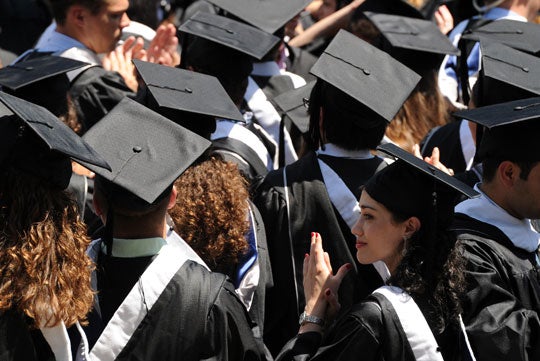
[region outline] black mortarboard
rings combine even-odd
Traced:
[[[490,40],[501,43],[516,49],[532,54],[540,54],[540,25],[533,23],[504,19],[493,21],[483,26],[473,30],[467,30],[462,36],[463,39],[477,41],[484,39]]]
[[[278,37],[249,25],[221,16],[209,13],[202,12],[198,12],[181,25],[178,30],[181,32],[188,33],[200,37],[236,50],[259,60],[271,50],[280,40]]]
[[[171,110],[205,115],[211,117],[229,119],[244,122],[244,118],[224,89],[217,78],[208,75],[138,60],[133,60],[138,73],[147,87],[147,91],[157,107]],[[177,122],[182,119],[172,119]]]
[[[402,0],[366,0],[359,6],[358,6],[353,14],[353,21],[361,17],[363,12],[373,12],[377,13],[398,15],[407,17],[420,19],[424,19],[423,14],[417,9],[406,1]]]
[[[290,20],[304,9],[310,2],[310,0],[207,0],[211,3],[230,13],[240,19],[248,23],[269,33],[274,33],[285,25]]]
[[[481,41],[482,65],[474,93],[475,97],[474,100],[477,107],[506,102],[514,100],[528,98],[540,95],[540,59],[534,56],[511,48],[502,44],[489,41]]]
[[[316,82],[315,80],[301,87],[287,91],[279,95],[272,99],[272,102],[276,104],[279,109],[287,119],[288,117],[303,135],[309,131],[310,121],[310,117],[307,110],[306,103],[309,100],[311,92]]]
[[[33,174],[62,189],[67,187],[71,174],[71,164],[68,158],[93,164],[95,168],[109,168],[107,162],[92,148],[69,128],[45,108],[0,91],[0,164],[2,168],[9,165]]]
[[[99,169],[93,166],[87,166],[99,176],[119,187],[147,203],[152,204],[165,191],[171,186],[177,177],[181,174],[209,148],[210,142],[129,98],[125,98],[82,137],[107,160],[111,167],[111,171]],[[116,194],[108,194],[114,204]],[[117,197],[127,197],[123,194]]]
[[[65,73],[82,67],[89,64],[68,58],[50,55],[42,55],[44,56],[35,57],[0,69],[0,85],[4,91],[23,99],[42,106],[46,108],[57,116],[67,113],[67,101],[66,96],[70,86],[70,82]]]
[[[388,143],[378,147],[377,150],[397,159],[396,161],[375,174],[366,184],[364,189],[373,199],[382,204],[393,213],[399,216],[407,217],[416,216],[421,218],[429,218],[435,216],[440,227],[449,225],[454,206],[460,193],[470,198],[476,197],[480,194],[457,179],[443,172],[421,159],[393,144]]]
[[[367,107],[387,121],[391,121],[420,80],[420,76],[387,54],[344,30],[340,30],[312,68],[310,73],[339,89]]]
[[[485,127],[477,153],[479,161],[487,157],[504,160],[527,160],[536,161],[540,160],[540,97],[534,97],[467,110],[456,112],[454,115],[471,121]]]
[[[388,53],[405,65],[414,70],[421,73],[425,70],[431,70],[438,69],[442,61],[447,54],[454,55],[459,55],[460,51],[452,44],[446,36],[442,34],[435,24],[431,21],[402,16],[370,12],[364,12],[365,16],[375,25],[381,35],[372,44],[382,50]]]

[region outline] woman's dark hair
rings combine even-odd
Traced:
[[[349,150],[374,149],[381,141],[388,123],[383,118],[366,106],[332,85],[319,79],[312,90],[309,101],[310,126],[309,130],[311,145],[311,149],[315,150],[323,146],[324,141],[332,143]],[[322,112],[322,128],[325,139],[321,139],[320,127],[319,127]]]
[[[400,287],[413,297],[420,296],[418,300],[425,300],[422,308],[427,311],[425,315],[428,323],[432,329],[442,331],[449,325],[456,326],[461,309],[460,299],[465,289],[464,261],[456,235],[448,229],[452,219],[456,196],[455,192],[450,193],[438,191],[435,196],[432,194],[424,200],[426,211],[422,215],[396,213],[387,207],[392,214],[393,222],[400,223],[413,216],[419,217],[422,226],[406,243],[403,258],[388,283]],[[436,208],[432,205],[433,197],[436,197]]]

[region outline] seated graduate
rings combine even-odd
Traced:
[[[216,118],[222,118],[244,122],[244,118],[217,78],[213,76],[138,60],[133,60],[137,72],[140,77],[142,90],[140,102],[154,111],[206,139],[210,139],[211,135],[216,129]]]
[[[249,200],[248,184],[234,163],[224,161],[214,154],[211,158],[189,168],[174,182],[178,193],[175,206],[169,211],[177,233],[197,252],[212,271],[229,275],[237,292],[247,309],[253,321],[257,323],[261,339],[263,334],[266,289],[272,287],[272,276],[267,248],[265,229],[260,213]]]
[[[474,186],[481,194],[480,198],[463,201],[455,207],[456,215],[454,228],[463,245],[468,286],[463,305],[463,318],[477,360],[537,360],[540,356],[540,285],[539,278],[540,262],[538,250],[540,245],[540,233],[533,227],[531,219],[540,219],[540,103],[540,97],[536,97],[459,112],[460,116],[476,123],[484,128],[477,155],[483,164],[482,182]]]
[[[460,297],[464,288],[464,265],[455,234],[448,230],[458,195],[475,196],[479,194],[469,187],[392,144],[386,144],[378,148],[391,156],[395,156],[399,159],[373,176],[367,183],[360,198],[361,215],[352,231],[356,238],[356,256],[361,263],[368,264],[383,260],[391,273],[384,286],[377,289],[365,300],[355,305],[332,325],[331,318],[339,306],[337,290],[350,265],[343,265],[334,276],[329,257],[322,248],[322,240],[318,232],[312,235],[310,254],[304,257],[304,290],[306,297],[306,308],[300,319],[299,333],[284,348],[276,360],[352,360],[360,357],[364,360],[459,360],[470,351],[464,347],[460,314]]]
[[[176,194],[173,184],[176,178],[208,151],[210,142],[126,97],[85,135],[85,139],[105,156],[112,168],[110,172],[90,167],[96,174],[94,201],[96,211],[106,224],[103,238],[93,241],[89,252],[97,261],[95,284],[97,292],[94,309],[88,330],[92,358],[102,360],[193,360],[210,359],[223,360],[264,359],[264,351],[253,336],[251,319],[226,276],[208,271],[199,257],[181,238],[169,236],[165,213],[175,204]]]
[[[379,10],[383,13],[371,12],[358,12],[351,21],[351,32],[366,41],[389,54],[397,60],[423,77],[403,106],[390,123],[385,132],[386,136],[384,142],[392,142],[412,153],[414,145],[419,143],[433,127],[445,125],[451,119],[449,111],[453,109],[439,91],[437,81],[437,72],[446,54],[458,54],[459,52],[439,30],[433,22],[423,19],[421,14],[417,11],[417,18],[410,17],[413,6],[403,8],[388,4]]]
[[[74,332],[81,331],[80,323],[86,323],[86,317],[92,306],[93,292],[90,286],[90,280],[93,264],[85,252],[90,241],[86,235],[86,228],[79,215],[76,203],[70,193],[66,191],[71,175],[71,159],[90,162],[99,167],[107,167],[107,163],[84,141],[46,109],[0,91],[0,271],[2,275],[0,279],[0,360],[72,360],[71,344],[66,328],[73,327]]]
[[[540,58],[490,40],[482,40],[480,46],[482,54],[480,71],[472,93],[470,107],[482,107],[540,95]],[[422,146],[422,153],[425,157],[432,152],[435,147],[439,147],[441,162],[452,169],[463,181],[472,186],[481,179],[482,175],[478,160],[475,160],[477,130],[476,123],[461,119],[442,127],[434,129],[424,140]]]
[[[254,200],[264,219],[275,286],[268,291],[265,333],[265,343],[275,355],[296,332],[296,319],[305,306],[301,282],[303,256],[309,249],[309,237],[313,224],[318,224],[320,233],[330,241],[325,245],[335,264],[352,263],[355,269],[344,281],[340,296],[343,303],[347,307],[363,299],[382,283],[381,276],[373,265],[361,265],[354,259],[354,238],[350,232],[358,216],[358,199],[363,185],[376,171],[386,165],[383,159],[370,153],[380,144],[387,125],[398,111],[418,82],[420,77],[386,53],[345,31],[340,31],[312,69],[312,73],[318,77],[309,99],[310,126],[310,152],[296,162],[282,169],[270,172],[258,186]]]
[[[222,118],[216,119],[216,130],[211,136],[214,151],[220,154],[225,160],[237,163],[240,169],[250,181],[263,176],[270,170],[274,169],[274,159],[276,148],[267,141],[268,137],[263,134],[263,130],[251,120],[253,114],[249,112],[244,101],[244,95],[247,89],[249,76],[253,69],[254,61],[263,57],[279,42],[279,38],[254,27],[222,16],[204,12],[198,12],[184,23],[178,30],[185,34],[183,38],[182,67],[196,72],[210,75],[216,77],[232,100],[244,116],[246,122]]]

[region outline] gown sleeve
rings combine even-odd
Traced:
[[[336,323],[323,338],[317,332],[310,332],[298,335],[287,343],[277,357],[275,361],[303,361],[312,360],[321,361],[325,360],[340,361],[358,360],[367,361],[383,359],[381,343],[383,328],[383,319],[381,310],[375,302],[364,302],[353,307],[351,311]]]
[[[493,361],[510,359],[518,361],[540,360],[540,322],[538,314],[540,303],[540,284],[538,276],[538,269],[524,259],[509,255],[505,256],[494,251],[488,243],[463,240],[463,244],[467,261],[467,273],[469,285],[464,305],[464,321],[467,326],[467,333],[478,361],[487,360]]]
[[[73,80],[70,90],[70,94],[75,105],[78,119],[81,123],[84,131],[89,129],[105,115],[126,96],[133,98],[137,95],[128,87],[120,74],[116,72],[108,71],[98,66],[90,67]]]

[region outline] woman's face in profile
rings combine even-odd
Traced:
[[[359,219],[353,227],[352,232],[356,237],[357,258],[360,263],[365,264],[371,264],[377,261],[383,261],[392,273],[400,262],[403,238],[406,233],[405,222],[397,223],[393,220],[391,212],[380,203],[375,200],[365,191],[363,191],[359,201],[361,212]]]

